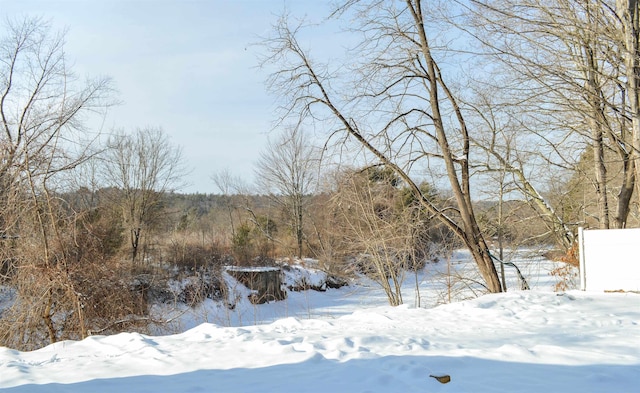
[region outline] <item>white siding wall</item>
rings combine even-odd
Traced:
[[[618,290],[631,291],[640,291],[640,228],[633,229],[579,230],[580,252],[580,269],[581,289],[589,291],[614,291]]]

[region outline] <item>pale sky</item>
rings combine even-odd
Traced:
[[[258,69],[257,53],[263,49],[253,45],[270,32],[272,26],[285,7],[295,14],[318,20],[327,14],[327,2],[318,0],[83,0],[0,0],[0,17],[3,23],[6,17],[39,16],[51,21],[56,29],[68,29],[66,51],[68,58],[74,62],[73,69],[79,76],[112,76],[122,104],[110,110],[104,125],[105,132],[118,127],[130,131],[138,127],[162,127],[174,144],[181,146],[191,172],[186,181],[190,184],[181,191],[213,193],[217,191],[211,179],[211,174],[225,169],[249,182],[253,181],[253,165],[264,146],[275,121],[273,97],[267,94],[265,86],[266,72]]]

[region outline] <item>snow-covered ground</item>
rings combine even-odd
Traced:
[[[374,285],[357,285],[321,292],[307,291],[290,293],[286,301],[262,305],[240,302],[233,311],[206,303],[182,315],[177,328],[190,329],[178,334],[159,336],[124,333],[112,336],[94,336],[78,342],[65,341],[29,353],[0,347],[0,388],[4,392],[263,392],[289,391],[310,392],[601,392],[636,392],[640,369],[640,294],[630,293],[552,292],[554,279],[547,274],[553,265],[539,257],[518,263],[533,290],[521,292],[513,275],[509,272],[510,292],[430,307],[436,304],[467,296],[452,283],[442,273],[465,269],[464,254],[451,259],[428,267],[418,278],[422,308],[416,307],[415,277],[408,276],[404,295],[405,305],[393,308],[387,306],[383,294]],[[429,375],[451,376],[451,382],[442,385]]]
[[[231,290],[229,302],[235,304],[236,308],[230,309],[222,303],[208,299],[194,307],[167,304],[162,307],[158,306],[153,309],[156,319],[174,321],[168,325],[155,327],[154,333],[161,334],[182,332],[206,322],[226,327],[235,327],[270,323],[282,318],[294,317],[302,319],[317,318],[334,318],[349,314],[355,311],[388,304],[386,296],[378,284],[363,277],[354,285],[336,290],[329,290],[325,292],[309,291],[289,291],[287,300],[259,305],[250,304],[248,298],[250,291],[227,276],[226,284]],[[430,308],[443,304],[477,297],[479,289],[475,280],[480,281],[468,251],[460,250],[453,252],[450,258],[441,260],[437,263],[429,264],[417,275],[408,272],[404,277],[403,296],[404,303],[413,307]],[[504,258],[515,262],[526,278],[528,285],[532,288],[548,291],[552,291],[558,279],[549,274],[557,265],[541,256],[536,250],[520,250],[514,255],[508,255]],[[326,274],[314,268],[316,262],[306,259],[302,264],[305,268],[284,270],[284,282],[288,285],[294,285],[303,280],[313,286],[319,286],[326,278]],[[508,290],[517,290],[522,286],[513,267],[506,267],[506,278]],[[577,283],[577,274],[574,279]]]

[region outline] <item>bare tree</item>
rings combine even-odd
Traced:
[[[597,210],[595,216],[601,228],[626,226],[632,193],[636,183],[634,150],[628,123],[629,101],[626,97],[625,79],[624,44],[621,33],[622,28],[611,1],[596,0],[584,1],[565,0],[559,1],[533,0],[490,2],[475,0],[476,8],[469,8],[476,21],[474,35],[493,53],[492,70],[497,70],[496,64],[504,65],[511,79],[501,86],[491,85],[492,92],[504,92],[513,107],[520,108],[521,131],[529,133],[533,139],[544,145],[538,152],[539,157],[554,156],[556,160],[548,159],[550,164],[575,170],[579,165],[572,158],[581,156],[575,153],[574,143],[584,143],[590,152],[592,169],[588,178],[593,186]],[[514,148],[531,150],[527,145]],[[550,211],[540,204],[541,212]],[[611,191],[615,189],[620,190],[615,196]],[[614,197],[617,201],[613,210]]]
[[[79,259],[73,229],[77,214],[66,207],[57,194],[56,185],[61,175],[86,161],[95,136],[86,130],[81,120],[90,113],[104,110],[112,103],[110,79],[101,78],[80,82],[73,74],[68,66],[64,45],[64,33],[54,33],[47,22],[37,19],[25,19],[7,23],[6,32],[0,39],[0,255],[1,261],[15,267],[7,277],[16,291],[16,299],[12,306],[3,312],[0,322],[0,345],[9,345],[32,349],[65,337],[83,337],[86,333],[82,291],[78,286],[76,263]]]
[[[218,189],[221,193],[222,203],[228,214],[229,223],[231,228],[231,237],[235,236],[236,230],[233,215],[233,211],[238,207],[233,204],[233,198],[234,194],[238,194],[239,191],[245,187],[241,184],[241,179],[232,175],[228,168],[227,168],[223,170],[212,174],[211,178]]]
[[[319,160],[316,156],[316,151],[306,136],[301,130],[294,128],[289,128],[275,141],[270,140],[266,149],[261,155],[256,165],[256,182],[261,191],[266,192],[275,203],[285,210],[291,228],[295,238],[296,254],[300,259],[303,255],[303,248],[305,236],[304,229],[304,221],[307,199],[314,191],[316,183]]]
[[[334,219],[331,230],[333,235],[341,241],[341,249],[349,256],[347,260],[355,259],[355,268],[369,277],[383,289],[391,306],[403,304],[402,287],[407,271],[416,271],[423,266],[430,246],[427,242],[427,224],[421,216],[421,206],[415,202],[412,194],[406,192],[401,181],[394,172],[386,168],[373,166],[358,170],[346,170],[337,178],[335,190],[330,201],[326,206],[332,213]],[[422,186],[426,193],[427,188]]]
[[[180,187],[183,183],[182,178],[185,172],[180,148],[173,146],[165,133],[160,128],[143,128],[137,130],[131,135],[120,132],[113,135],[108,142],[108,149],[105,154],[104,171],[105,180],[108,185],[117,189],[122,197],[119,203],[122,214],[125,230],[129,232],[131,251],[131,259],[134,266],[138,258],[140,249],[144,241],[143,237],[158,219],[161,212],[163,195]]]
[[[499,204],[503,202],[505,191],[513,197],[520,196],[540,215],[548,229],[548,236],[565,249],[571,248],[574,243],[574,232],[539,189],[534,182],[539,184],[542,176],[532,178],[529,173],[541,173],[535,166],[540,166],[546,170],[553,166],[546,160],[537,159],[540,152],[536,151],[532,143],[520,142],[519,137],[526,141],[530,141],[529,136],[523,135],[518,118],[506,110],[504,105],[495,103],[486,91],[476,91],[474,95],[475,102],[466,104],[472,111],[472,119],[475,129],[483,131],[471,139],[474,146],[478,150],[486,154],[486,158],[478,158],[473,165],[476,170],[493,174],[496,181]],[[506,191],[505,184],[510,184]],[[489,190],[493,191],[490,185]]]
[[[259,228],[258,215],[255,210],[255,204],[252,187],[241,177],[231,173],[227,168],[212,174],[211,178],[221,194],[220,199],[221,206],[226,212],[231,231],[227,240],[235,238],[238,228],[243,225],[244,221],[243,213],[249,213],[249,220]],[[227,229],[223,229],[222,232],[227,233]]]
[[[365,37],[350,60],[358,59],[357,72],[361,77],[351,86],[334,78],[337,71],[315,64],[297,40],[300,27],[291,28],[283,18],[276,27],[276,36],[268,42],[272,52],[268,59],[280,69],[271,77],[271,87],[288,98],[284,116],[297,115],[300,126],[309,119],[333,119],[339,123],[334,132],[352,137],[383,164],[392,169],[406,183],[423,206],[457,235],[470,251],[490,292],[501,292],[501,285],[487,245],[477,223],[471,198],[470,172],[469,167],[470,135],[457,98],[446,82],[434,55],[435,48],[429,38],[428,16],[431,10],[421,0],[408,0],[404,2],[369,1],[351,1],[337,10],[336,15],[342,15],[352,10],[357,14],[358,32]],[[412,165],[426,160],[438,160],[444,169],[456,203],[456,209],[446,211],[437,207],[425,196],[411,176]],[[337,92],[332,89],[337,86],[346,87]]]
[[[100,78],[80,83],[68,67],[64,49],[64,34],[52,32],[48,23],[38,19],[25,19],[20,21],[8,22],[7,33],[0,41],[0,130],[0,234],[11,234],[15,229],[16,222],[10,219],[7,211],[12,205],[10,200],[28,177],[42,179],[71,168],[86,159],[91,140],[87,141],[83,126],[80,120],[86,113],[103,110],[114,102],[111,98],[112,89],[110,78]],[[74,146],[72,141],[80,139],[80,143]],[[76,154],[72,153],[77,146]]]

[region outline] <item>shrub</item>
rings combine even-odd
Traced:
[[[560,292],[576,288],[579,275],[579,255],[578,244],[574,243],[572,247],[563,254],[556,254],[556,256],[550,255],[551,259],[563,263],[551,271],[550,274],[558,279],[554,287],[554,290]]]

